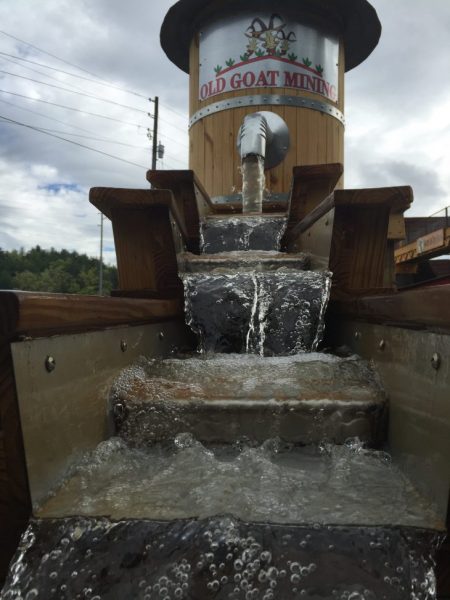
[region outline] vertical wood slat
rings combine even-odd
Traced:
[[[333,273],[333,283],[338,289],[355,290],[384,288],[384,276],[385,258],[387,246],[387,230],[390,208],[385,206],[365,207],[343,206],[336,207],[330,258],[330,269]]]
[[[151,170],[147,172],[147,180],[151,183],[153,188],[157,188],[163,190],[169,190],[173,193],[176,205],[180,212],[185,224],[187,236],[186,242],[188,251],[195,253],[199,253],[200,249],[200,215],[209,214],[215,211],[215,207],[211,202],[209,197],[193,171],[189,170]]]
[[[333,285],[336,290],[354,293],[365,293],[369,290],[394,289],[393,273],[394,265],[393,245],[389,238],[389,223],[392,214],[401,214],[410,207],[413,197],[412,188],[406,186],[394,188],[381,188],[357,190],[335,190],[335,209],[330,258],[330,269],[333,273]]]
[[[31,504],[28,486],[28,479],[23,444],[20,418],[11,353],[8,340],[0,337],[0,589],[6,576],[10,561],[17,547],[21,535],[26,528],[31,511]]]
[[[285,235],[282,242],[282,247],[292,252],[299,242],[293,232],[298,224],[310,213],[335,189],[336,185],[343,173],[343,165],[339,163],[326,164],[295,166],[293,170],[288,212],[288,223]]]
[[[173,215],[186,241],[188,237],[183,220],[177,209],[171,190],[139,190],[104,188],[93,188],[90,192],[90,202],[112,221],[118,266],[119,288],[116,294],[123,295],[154,298],[170,298],[182,295],[182,284],[179,278],[171,215]]]

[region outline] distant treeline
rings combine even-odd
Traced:
[[[45,250],[37,246],[29,251],[19,250],[5,251],[0,248],[0,289],[6,290],[11,289],[29,291],[78,294],[97,294],[99,289],[99,261],[86,255],[64,250],[58,251],[54,249]],[[109,294],[111,290],[117,288],[117,268],[103,265],[103,294]]]

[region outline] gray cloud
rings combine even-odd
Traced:
[[[415,211],[428,214],[429,209],[449,204],[450,169],[446,152],[450,144],[450,120],[444,121],[450,110],[450,38],[450,1],[444,0],[372,0],[384,25],[380,46],[367,61],[346,76],[346,185],[360,187],[413,184],[416,196]],[[2,94],[0,96],[17,107],[0,103],[0,115],[37,126],[97,137],[106,137],[136,146],[132,148],[74,137],[70,139],[143,166],[136,167],[14,125],[0,125],[0,246],[40,244],[85,249],[94,254],[98,252],[98,212],[88,204],[87,190],[94,186],[146,188],[145,172],[150,163],[150,147],[145,131],[153,124],[146,115],[84,98],[0,74],[0,88],[101,114],[140,125],[133,127]],[[161,99],[161,138],[167,149],[164,168],[182,168],[187,166],[188,77],[169,62],[159,45],[159,28],[172,0],[77,0],[50,0],[40,3],[29,0],[1,0],[0,19],[4,30],[86,69],[117,85],[149,97],[159,95]],[[52,72],[64,86],[73,85],[87,92],[147,111],[153,108],[146,99]],[[17,53],[71,72],[77,70],[0,34],[0,51]],[[56,204],[47,193],[44,186],[55,184],[78,184],[83,193],[60,195]],[[59,85],[42,75],[4,61],[0,58],[0,68]],[[25,215],[21,239],[11,236],[11,218]],[[19,109],[19,106],[63,121],[67,126]],[[112,234],[108,228],[105,245],[112,247]]]

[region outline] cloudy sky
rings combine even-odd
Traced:
[[[159,46],[159,29],[171,0],[0,0],[0,116],[11,121],[0,120],[0,248],[56,247],[99,255],[99,214],[88,202],[88,189],[94,186],[146,188],[145,173],[151,162],[151,148],[146,129],[152,126],[150,97],[159,96],[161,104],[160,138],[167,150],[159,168],[187,168],[187,107],[188,77],[169,62]],[[411,214],[429,215],[450,203],[450,0],[372,0],[384,27],[380,45],[367,61],[347,75],[346,104],[346,188],[409,184],[414,187],[416,199]],[[105,226],[105,257],[108,262],[115,261],[111,227]],[[16,123],[47,130],[47,135]],[[112,156],[94,152],[75,144],[85,145]],[[51,136],[72,140],[72,144]]]

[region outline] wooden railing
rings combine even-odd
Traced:
[[[333,294],[339,293],[357,295],[366,294],[377,290],[381,291],[395,288],[394,283],[395,272],[394,251],[395,242],[404,236],[404,226],[403,213],[410,206],[413,199],[413,192],[409,186],[351,190],[336,190],[323,197],[322,202],[310,203],[308,212],[299,220],[293,218],[293,213],[301,214],[296,203],[291,201],[289,225],[283,241],[284,248],[289,252],[306,251],[324,258],[333,274]],[[330,175],[325,172],[323,190]]]

